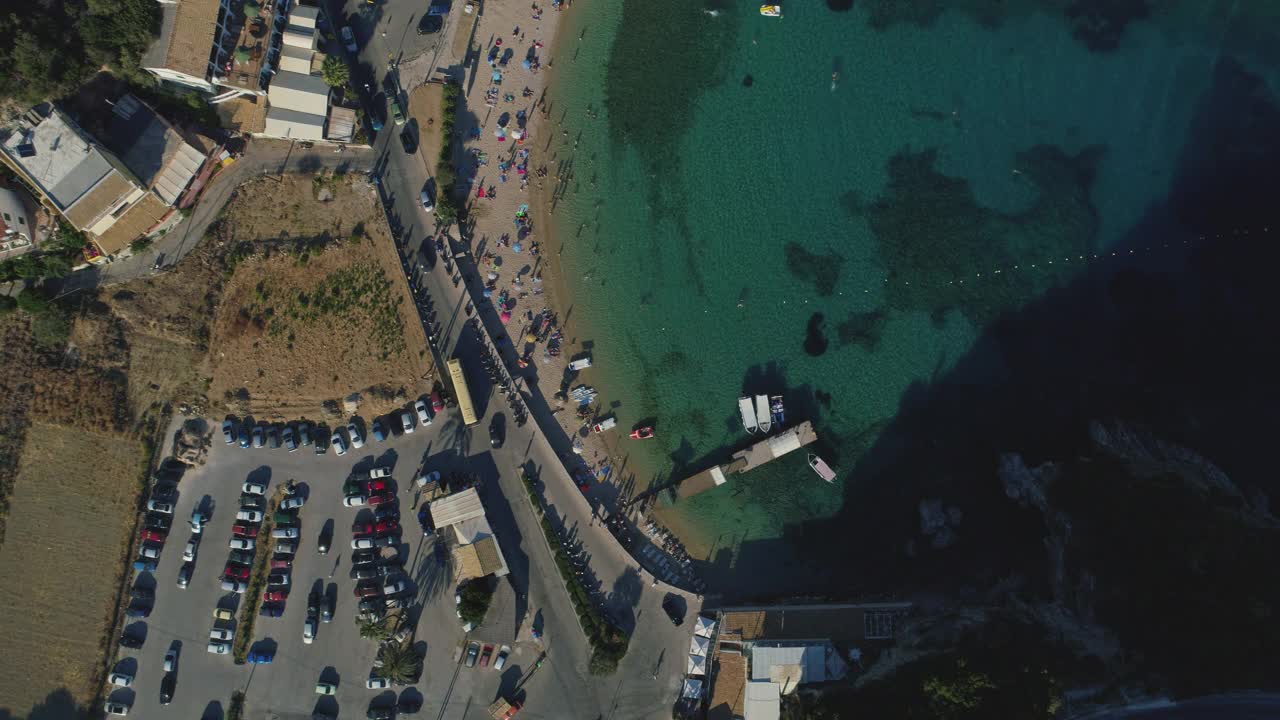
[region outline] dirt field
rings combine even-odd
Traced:
[[[116,435],[100,434],[36,422],[29,427],[10,504],[7,535],[0,552],[0,604],[6,609],[0,616],[0,634],[5,650],[0,659],[0,715],[26,716],[32,707],[63,688],[82,706],[94,697],[107,634],[120,575],[124,567],[122,556],[134,523],[139,478],[143,461],[141,443]]]
[[[231,237],[252,253],[235,261],[235,269],[222,292],[210,338],[210,402],[227,404],[229,410],[252,413],[258,419],[318,418],[324,414],[323,405],[359,391],[362,401],[360,412],[366,416],[386,411],[429,390],[431,366],[424,335],[416,320],[391,239],[379,219],[376,197],[364,179],[334,178],[324,182],[290,177],[283,182],[263,178],[244,189],[223,216]]]
[[[431,83],[414,88],[409,95],[409,114],[413,122],[417,122],[417,129],[419,144],[417,152],[426,164],[432,175],[434,175],[442,141],[440,126],[443,116],[443,84]]]

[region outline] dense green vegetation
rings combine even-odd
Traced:
[[[68,224],[62,223],[53,235],[41,245],[39,249],[0,263],[0,282],[10,282],[18,280],[33,282],[46,278],[58,278],[67,275],[75,265],[83,263],[82,250],[89,245],[87,238]]]
[[[455,120],[460,103],[459,99],[461,94],[459,86],[453,83],[446,83],[443,89],[443,117],[440,129],[442,140],[436,173],[437,193],[435,213],[440,222],[447,225],[455,221],[458,215],[458,209],[454,204],[453,195],[456,189],[456,180],[452,162],[454,139]]]
[[[487,581],[482,578],[465,584],[461,589],[460,596],[459,610],[462,620],[477,627],[482,624],[489,608],[493,593]]]
[[[343,87],[348,84],[350,77],[350,71],[345,61],[340,57],[336,55],[329,55],[324,60],[321,70],[322,76],[326,84],[332,87]]]
[[[91,75],[106,66],[127,78],[141,77],[139,60],[159,33],[161,14],[160,5],[152,0],[43,0],[24,7],[20,11],[0,16],[0,36],[7,40],[0,44],[0,66],[6,69],[0,76],[0,95],[24,103],[32,103],[69,94]]]

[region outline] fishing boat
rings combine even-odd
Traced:
[[[740,413],[744,427],[749,433],[754,433],[759,429],[755,411],[752,402],[752,398],[748,396],[739,398],[739,407]]]
[[[770,412],[769,397],[763,394],[755,396],[755,407],[757,424],[761,432],[766,434],[771,431],[772,422]]]
[[[778,18],[782,17],[782,9],[780,5],[773,5],[765,4],[760,7],[760,13],[762,16],[769,17]]]
[[[600,433],[613,428],[616,426],[616,418],[610,417],[602,420],[594,425],[592,429],[596,433]]]
[[[568,365],[569,369],[575,371],[580,371],[592,366],[591,357],[586,357],[571,361]]]
[[[650,439],[654,437],[654,435],[652,427],[642,427],[633,430],[630,434],[630,438],[635,439]]]
[[[821,458],[814,454],[808,454],[808,464],[823,480],[829,483],[833,483],[837,474]]]
[[[770,406],[772,423],[782,426],[785,422],[785,417],[783,397],[780,395],[770,397],[771,402]]]

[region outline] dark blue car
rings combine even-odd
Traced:
[[[448,14],[451,7],[451,0],[436,0],[431,3],[427,11],[427,16],[444,16]]]
[[[270,664],[274,658],[274,651],[270,650],[253,650],[248,655],[247,662],[251,664]]]
[[[283,616],[284,609],[282,605],[273,603],[263,604],[260,610],[260,616],[275,618]]]

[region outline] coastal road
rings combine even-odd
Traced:
[[[1254,693],[1238,693],[1209,696],[1178,701],[1164,701],[1146,702],[1129,706],[1094,711],[1084,714],[1071,716],[1070,720],[1280,720],[1280,694],[1258,692]]]
[[[670,588],[653,581],[599,523],[594,522],[592,508],[570,479],[555,449],[534,422],[515,428],[504,398],[487,382],[478,353],[490,341],[471,327],[471,297],[480,298],[479,289],[448,273],[440,260],[428,267],[421,250],[436,233],[435,217],[422,211],[417,198],[431,171],[418,156],[405,154],[395,137],[395,126],[389,122],[374,143],[374,172],[380,176],[383,200],[397,237],[406,272],[416,280],[416,297],[430,296],[437,314],[436,345],[440,359],[460,358],[482,421],[472,429],[458,428],[452,436],[459,450],[488,443],[486,428],[494,415],[503,415],[507,432],[503,446],[491,450],[502,501],[487,503],[491,513],[509,511],[519,538],[498,537],[505,551],[510,543],[527,557],[528,607],[555,631],[544,631],[551,674],[541,670],[526,684],[527,702],[522,717],[623,718],[668,717],[679,688],[698,599],[677,591],[691,621],[676,628],[660,607]],[[521,468],[532,464],[553,525],[564,529],[581,543],[609,614],[632,635],[631,648],[617,675],[595,680],[586,673],[589,652],[543,534],[525,496],[520,477]],[[476,71],[449,54],[455,32],[471,30],[456,2],[429,68],[447,70],[456,80]],[[358,62],[370,69],[379,87],[386,74],[388,49],[383,46],[380,28],[367,29]],[[513,23],[502,13],[527,12],[526,8],[489,7],[475,30],[476,38],[506,33]],[[474,280],[479,278],[467,253],[470,238],[454,235],[451,244],[462,273]],[[484,83],[463,83],[471,91],[464,100],[464,117],[482,117]],[[476,303],[488,331],[501,338],[502,327],[489,304]],[[553,695],[567,704],[557,710],[538,710],[540,695]],[[361,0],[351,0],[345,7],[348,16],[357,14]],[[466,138],[471,128],[461,123],[455,132]],[[406,85],[426,79],[402,78]],[[511,342],[499,340],[500,346],[509,350]],[[493,698],[476,698],[486,704]]]

